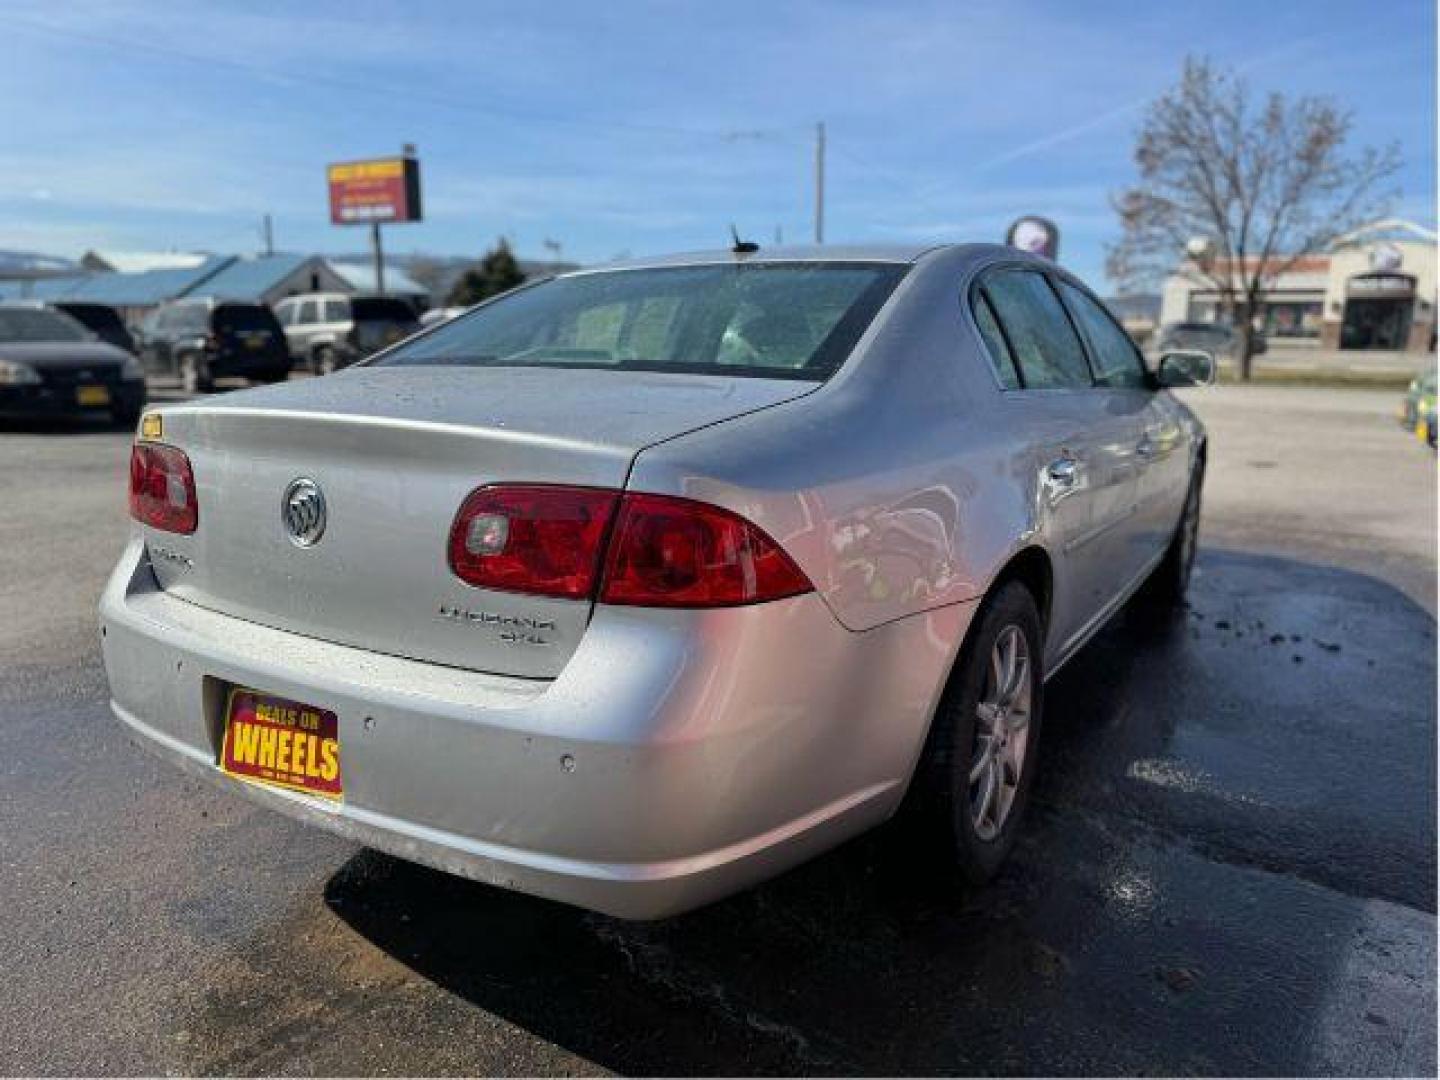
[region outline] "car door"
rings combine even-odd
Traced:
[[[1169,530],[1158,528],[1165,508],[1155,501],[1158,494],[1162,504],[1178,462],[1183,476],[1185,457],[1178,418],[1157,407],[1157,395],[1138,347],[1098,299],[1073,282],[1059,278],[1057,287],[1089,350],[1098,393],[1108,396],[1107,410],[1133,419],[1135,434],[1131,461],[1136,477],[1133,513],[1116,527],[1109,546],[1128,581],[1144,573],[1160,557],[1169,539]]]
[[[1041,523],[1051,533],[1055,583],[1048,646],[1052,656],[1064,655],[1107,613],[1128,582],[1115,554],[1115,535],[1133,515],[1138,489],[1135,450],[1141,432],[1137,415],[1131,410],[1116,410],[1111,395],[1096,387],[1083,342],[1047,275],[1032,268],[1006,267],[988,272],[981,281],[980,298],[993,316],[1015,370],[1015,387],[1002,395],[1008,423],[1020,434],[1029,467],[1037,477]]]

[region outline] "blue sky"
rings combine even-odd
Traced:
[[[1062,228],[1061,261],[1100,284],[1104,243],[1116,235],[1107,195],[1131,179],[1130,146],[1143,104],[1174,81],[1187,51],[1239,68],[1257,90],[1333,95],[1355,113],[1355,143],[1400,142],[1405,161],[1396,212],[1432,225],[1436,216],[1435,5],[1427,1],[1266,3],[804,2],[494,3],[348,2],[162,4],[123,0],[0,0],[0,99],[10,103],[0,128],[0,246],[76,256],[89,247],[255,251],[261,214],[273,213],[278,248],[301,251],[362,251],[365,231],[329,225],[323,171],[325,162],[392,153],[408,140],[420,146],[428,221],[387,230],[390,250],[472,254],[506,233],[522,254],[541,256],[550,237],[574,260],[721,245],[732,221],[755,240],[806,241],[811,231],[813,121],[825,119],[829,131],[827,241],[999,239],[1013,216],[1041,212]]]

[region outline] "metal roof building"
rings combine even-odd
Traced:
[[[72,300],[102,303],[118,308],[129,319],[138,319],[159,304],[186,297],[207,297],[273,303],[289,295],[318,291],[354,292],[353,286],[321,257],[283,254],[257,257],[208,256],[196,266],[158,268],[136,273],[107,272],[22,281],[0,282],[0,299]]]

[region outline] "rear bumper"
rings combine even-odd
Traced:
[[[899,805],[939,691],[974,608],[961,604],[857,634],[842,628],[815,594],[767,605],[700,613],[599,608],[584,639],[558,680],[529,680],[463,671],[322,642],[204,610],[159,590],[139,540],[129,545],[101,600],[103,647],[115,714],[151,749],[196,773],[280,811],[392,854],[478,880],[629,918],[658,918],[717,899],[795,864],[883,820]],[[338,715],[344,799],[337,804],[232,780],[217,769],[224,690],[233,685],[253,687],[332,710]]]
[[[97,415],[138,411],[146,403],[146,385],[143,380],[128,380],[95,384],[105,386],[109,399],[104,405],[81,405],[77,397],[77,385],[71,384],[0,387],[0,416],[12,418]]]
[[[289,371],[292,367],[292,359],[287,348],[278,347],[264,350],[228,349],[209,354],[208,361],[212,377],[245,377],[274,374],[283,371]]]

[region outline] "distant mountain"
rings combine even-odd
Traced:
[[[69,259],[32,252],[8,250],[0,250],[0,280],[25,280],[47,277],[80,274],[81,268],[77,263]]]

